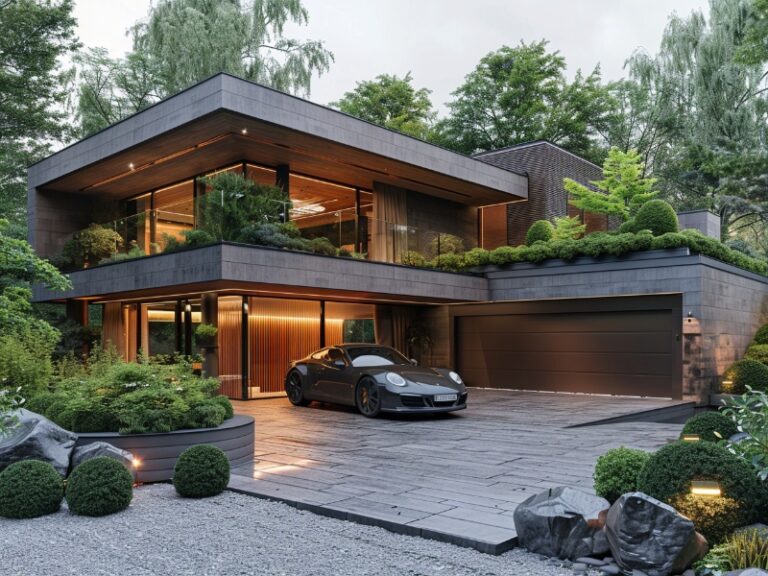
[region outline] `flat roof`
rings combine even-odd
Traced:
[[[272,165],[289,164],[292,170],[363,187],[379,181],[473,205],[487,205],[527,198],[527,177],[353,117],[333,109],[226,74],[221,73],[190,87],[55,153],[31,166],[29,170],[29,189],[125,197],[229,163],[246,160]]]

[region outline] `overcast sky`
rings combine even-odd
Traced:
[[[599,62],[605,79],[616,79],[622,77],[624,60],[639,47],[655,54],[668,16],[674,11],[683,16],[695,9],[706,9],[707,0],[325,0],[303,0],[310,14],[309,26],[290,32],[295,37],[323,40],[336,57],[330,72],[314,80],[310,99],[323,104],[337,99],[354,87],[356,81],[370,79],[381,73],[404,75],[411,70],[416,87],[427,87],[433,91],[432,100],[440,109],[466,74],[472,70],[483,55],[502,46],[545,39],[566,58],[570,75],[578,69],[589,71]],[[146,15],[151,0],[76,0],[75,12],[79,22],[79,35],[85,46],[103,46],[114,56],[120,56],[130,49],[130,40],[124,33],[130,25]]]

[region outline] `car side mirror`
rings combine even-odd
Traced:
[[[342,359],[334,359],[332,363],[333,366],[340,369],[346,368],[346,362]]]
[[[410,358],[410,363],[415,366],[418,366],[419,364],[417,360],[412,358],[411,360]]]

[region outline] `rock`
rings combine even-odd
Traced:
[[[768,572],[761,569],[755,568],[749,568],[741,572],[740,576],[768,576]]]
[[[594,558],[588,557],[575,558],[575,562],[582,563],[591,566],[598,567],[603,566],[606,562],[602,560]]]
[[[622,573],[621,569],[615,564],[609,564],[599,568],[602,573],[611,576],[616,576]]]
[[[520,545],[533,552],[559,558],[575,558],[607,554],[609,548],[603,530],[608,502],[604,499],[570,487],[558,487],[543,492],[527,499],[517,507],[514,513],[514,521]]]
[[[0,438],[0,471],[17,461],[35,459],[50,463],[64,477],[69,467],[70,456],[77,439],[77,435],[62,428],[46,418],[36,413],[21,409],[18,414],[18,422],[8,436]]]
[[[696,572],[692,569],[687,569],[686,571],[682,573],[682,576],[696,576],[695,573]]]
[[[635,492],[622,495],[611,507],[607,516],[605,531],[613,556],[619,566],[627,571],[634,570],[645,572],[650,576],[666,576],[680,573],[705,555],[708,549],[706,541],[700,534],[696,533],[692,522],[679,514],[670,506],[640,492]]]
[[[70,469],[73,470],[80,464],[90,459],[97,457],[104,456],[112,458],[120,462],[135,476],[135,469],[133,465],[133,455],[129,452],[116,447],[106,442],[98,441],[85,445],[76,447],[72,453],[70,463]]]

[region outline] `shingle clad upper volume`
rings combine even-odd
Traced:
[[[508,240],[510,245],[518,245],[524,242],[527,229],[536,220],[565,216],[569,213],[568,194],[563,185],[563,180],[567,177],[588,186],[590,181],[602,178],[602,171],[600,167],[550,142],[541,140],[475,155],[477,159],[511,171],[527,174],[529,179],[529,193],[527,201],[507,205]],[[593,222],[591,228],[599,228],[601,223]]]

